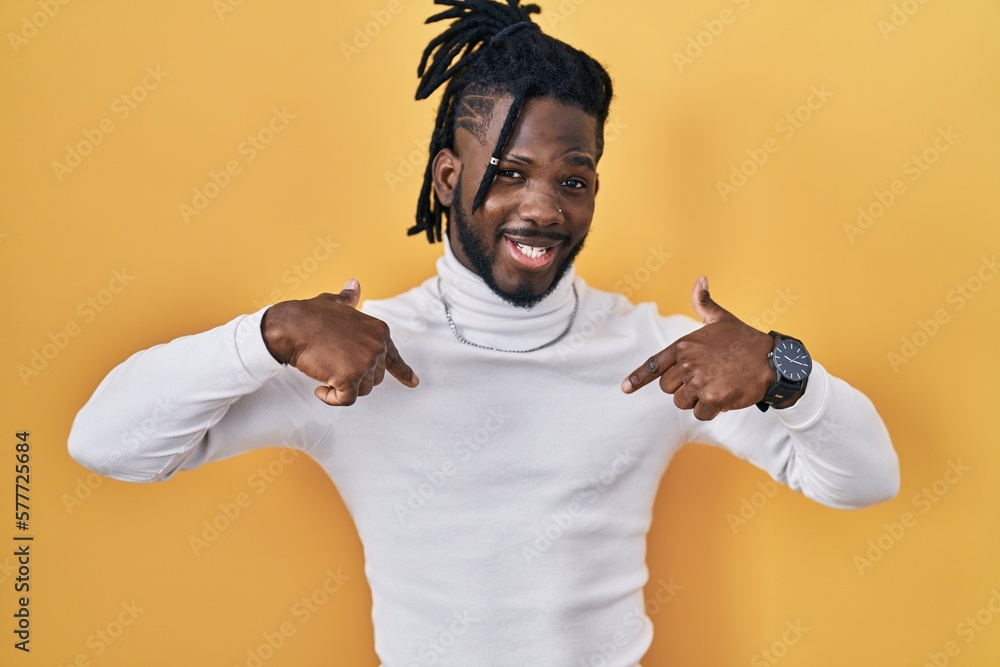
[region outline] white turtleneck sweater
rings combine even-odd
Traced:
[[[633,305],[620,295],[590,288],[571,269],[552,293],[533,309],[516,309],[493,294],[478,276],[460,264],[447,244],[436,267],[457,328],[470,341],[499,348],[528,349],[554,339],[565,328],[574,307],[573,284],[579,293],[579,308],[570,334],[556,345],[526,354],[484,350],[458,342],[447,324],[436,277],[397,297],[364,303],[362,310],[386,322],[402,355],[422,379],[418,388],[408,389],[390,377],[351,407],[328,407],[312,395],[317,382],[272,358],[262,340],[260,324],[265,308],[215,328],[136,353],[110,372],[75,419],[69,439],[70,455],[87,468],[119,480],[150,483],[254,448],[283,445],[307,451],[332,478],[353,518],[364,546],[367,576],[372,592],[376,651],[384,667],[461,666],[634,667],[652,643],[652,625],[644,610],[645,547],[657,485],[674,453],[689,440],[721,446],[820,503],[839,508],[863,507],[892,497],[898,490],[898,461],[882,421],[867,397],[816,363],[806,391],[792,408],[762,412],[751,406],[701,423],[653,385],[628,396],[619,388],[624,377],[648,357],[700,325],[684,316],[661,317],[652,303]]]

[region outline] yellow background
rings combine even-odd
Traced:
[[[376,665],[360,542],[330,480],[305,456],[281,468],[278,448],[247,454],[151,486],[100,480],[68,458],[65,442],[73,417],[109,370],[135,350],[223,323],[276,298],[306,298],[357,276],[367,297],[388,297],[429,276],[442,248],[408,237],[435,103],[413,101],[417,57],[437,29],[422,24],[433,8],[424,0],[170,2],[7,0],[0,10],[0,261],[3,267],[2,517],[0,573],[0,664],[6,665],[241,665],[286,620],[297,629],[264,665]],[[826,509],[783,487],[762,503],[763,472],[703,445],[684,448],[665,476],[649,541],[650,600],[664,581],[681,587],[653,615],[655,639],[644,665],[923,665],[954,641],[948,665],[1000,665],[1000,617],[987,606],[1000,584],[1000,502],[997,392],[1000,285],[988,263],[998,252],[1000,6],[995,1],[713,0],[655,2],[564,0],[543,3],[542,28],[606,62],[617,86],[593,232],[577,267],[590,284],[611,290],[628,276],[642,281],[632,300],[657,300],[663,312],[690,313],[689,294],[696,275],[707,273],[715,299],[744,319],[803,337],[817,360],[871,396],[887,423],[901,460],[902,490],[892,502],[855,512]],[[13,433],[30,429],[32,446],[32,652],[13,650]],[[185,222],[179,208],[233,159],[241,169],[202,212]],[[253,502],[196,556],[188,541],[242,492]],[[339,568],[348,581],[304,623],[291,610]],[[778,149],[724,200],[717,185],[770,140]],[[57,176],[53,165],[103,122],[113,127],[75,169]],[[239,146],[269,124],[274,108],[295,116],[251,162]],[[24,380],[17,368],[75,323],[75,333],[38,374]],[[904,189],[874,222],[856,234],[857,209],[888,198],[894,180]],[[269,464],[282,471],[257,495],[250,476]],[[641,272],[652,246],[672,254],[660,271]],[[890,363],[905,338],[920,345],[906,363]],[[107,291],[115,270],[134,276],[118,293]],[[326,261],[315,261],[320,238],[338,246]],[[796,112],[805,119],[790,137],[780,122]],[[933,165],[913,173],[911,159],[926,152]],[[124,603],[143,610],[119,628]],[[965,619],[979,613],[984,626],[969,636]],[[121,96],[143,97],[124,118]],[[866,567],[870,543],[889,547]],[[793,645],[786,623],[809,629]],[[912,518],[900,537],[890,536],[908,511]],[[926,486],[936,501],[914,499]]]

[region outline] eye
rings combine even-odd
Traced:
[[[586,182],[581,179],[575,178],[571,178],[566,180],[561,184],[569,187],[573,189],[583,189],[587,187]]]
[[[515,170],[509,169],[501,169],[497,171],[497,176],[514,179],[522,177],[521,173]]]

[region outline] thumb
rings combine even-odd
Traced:
[[[360,300],[361,289],[359,282],[354,278],[350,278],[340,292],[340,296],[343,297],[343,303],[356,308]]]
[[[728,311],[720,306],[711,298],[708,287],[708,280],[706,276],[700,276],[696,281],[692,293],[692,306],[694,311],[703,324],[709,324],[720,320],[732,316]]]

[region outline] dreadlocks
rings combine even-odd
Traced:
[[[549,97],[578,108],[598,119],[597,149],[599,158],[603,149],[603,132],[612,96],[612,83],[606,70],[587,54],[543,33],[529,16],[542,10],[535,4],[519,6],[520,0],[435,0],[435,4],[451,7],[427,19],[426,24],[454,18],[449,27],[429,43],[422,55],[417,73],[420,79],[415,99],[425,99],[447,82],[438,111],[429,149],[429,156],[416,213],[416,224],[407,231],[410,236],[425,231],[429,242],[442,241],[442,218],[448,216],[448,211],[437,199],[433,189],[432,168],[434,157],[444,148],[453,149],[455,127],[462,127],[484,142],[498,96],[509,95],[513,98],[488,165],[473,202],[472,214],[479,208],[496,174],[498,161],[524,103],[531,98]]]

